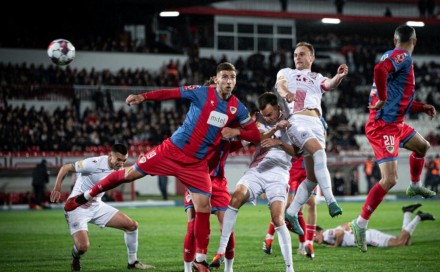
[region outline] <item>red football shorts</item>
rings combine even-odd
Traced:
[[[139,172],[151,175],[174,176],[184,184],[186,188],[192,192],[201,193],[210,196],[211,194],[211,183],[207,161],[208,160],[202,160],[185,154],[175,145],[168,139],[147,153],[140,156],[134,166]]]
[[[290,176],[289,181],[289,194],[296,194],[296,192],[300,184],[307,178],[306,169],[302,168],[291,168],[289,172]],[[315,189],[313,191],[313,195],[316,195],[317,193],[317,187],[315,187]]]
[[[365,130],[366,136],[369,142],[373,149],[376,159],[379,164],[383,162],[397,160],[398,152],[399,147],[403,147],[413,136],[416,132],[412,127],[405,123],[387,123],[380,119],[376,120],[370,118],[367,122],[365,126]]]
[[[231,197],[228,189],[227,182],[226,178],[221,179],[213,176],[212,180],[212,184],[211,207],[211,213],[213,214],[217,211],[225,211],[228,207]],[[188,190],[185,190],[184,202],[185,212],[189,208],[194,207]]]

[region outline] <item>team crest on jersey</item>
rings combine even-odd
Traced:
[[[231,105],[230,110],[231,114],[235,114],[237,112],[237,108],[232,106]]]
[[[191,201],[191,195],[188,193],[186,196],[186,200],[187,202]]]
[[[183,90],[187,91],[190,90],[194,90],[198,88],[200,86],[198,85],[188,85],[190,86],[185,86],[184,85]]]
[[[313,79],[315,80],[317,77],[317,73],[314,72],[310,72],[309,74],[308,72],[308,76]]]
[[[145,163],[146,161],[146,157],[143,155],[142,154],[139,158],[139,162],[141,163]]]
[[[387,151],[391,154],[395,153],[394,152],[394,146],[386,146]]]
[[[404,53],[400,53],[402,54],[399,54],[392,56],[392,59],[397,63],[395,64],[399,64],[405,61],[406,57],[406,54]]]

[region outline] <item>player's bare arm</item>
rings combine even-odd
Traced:
[[[75,172],[75,168],[73,163],[69,163],[62,166],[57,176],[55,184],[50,196],[50,201],[55,203],[59,201],[61,196],[61,186],[64,179],[67,175],[69,173]]]
[[[346,64],[342,64],[338,67],[336,75],[332,78],[325,81],[324,84],[325,88],[329,90],[337,88],[344,78],[347,76],[348,72],[348,67]]]
[[[285,152],[292,156],[296,156],[296,153],[293,145],[285,143],[285,142],[279,139],[269,138],[265,139],[263,139],[260,144],[261,144],[261,147],[266,148],[277,147],[277,146],[282,148]]]

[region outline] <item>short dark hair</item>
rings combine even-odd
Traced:
[[[227,62],[222,62],[224,63],[220,63],[217,67],[216,71],[217,75],[220,71],[236,71],[236,70],[235,66],[231,63]]]
[[[118,143],[117,143],[113,145],[111,151],[114,153],[119,153],[123,155],[127,155],[128,151],[127,147],[125,145]]]
[[[295,49],[301,46],[303,46],[307,47],[310,51],[312,56],[316,55],[315,54],[315,51],[313,45],[307,42],[300,42],[296,44]]]
[[[274,93],[270,92],[266,92],[264,93],[258,97],[258,106],[260,110],[261,110],[265,109],[268,104],[272,105],[273,107],[278,106],[278,99],[276,95]]]
[[[318,225],[316,225],[316,231],[321,231],[324,229]]]
[[[414,28],[405,24],[402,24],[396,28],[394,34],[394,38],[400,42],[408,42],[413,39],[416,39],[416,33]]]

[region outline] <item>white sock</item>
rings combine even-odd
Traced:
[[[224,261],[225,259],[224,267],[225,265],[224,270],[224,272],[233,272],[233,266],[234,258],[230,259],[226,259],[225,257]]]
[[[138,231],[137,229],[134,231],[128,231],[124,232],[124,238],[127,249],[128,257],[128,262],[129,264],[133,264],[137,259],[138,241]]]
[[[195,258],[197,262],[202,262],[207,260],[207,258],[206,254],[198,253],[197,252]]]
[[[314,183],[308,180],[305,180],[299,185],[295,196],[293,201],[285,212],[292,216],[297,215],[302,206],[305,204],[310,197],[312,192],[316,185],[316,183]]]
[[[225,212],[223,220],[222,229],[222,233],[220,239],[219,247],[217,251],[217,253],[222,254],[224,254],[226,250],[227,245],[229,241],[230,236],[234,228],[237,219],[238,209],[228,206],[228,208]]]
[[[276,232],[277,232],[279,244],[285,263],[286,267],[286,271],[293,271],[293,263],[292,252],[291,237],[289,231],[284,223],[282,226],[278,227],[275,228]]]
[[[407,231],[411,236],[414,231],[416,227],[421,220],[419,216],[416,215],[412,221],[406,225],[403,229]]]
[[[356,221],[356,224],[361,228],[362,228],[366,229],[368,225],[368,221],[370,221],[363,218],[360,216],[359,215]]]
[[[265,240],[266,239],[273,240],[274,238],[274,236],[269,234],[266,234]]]
[[[421,187],[421,183],[420,180],[418,181],[412,181],[410,182],[410,186],[414,189],[419,189],[417,188]]]
[[[411,220],[411,212],[404,212],[403,221],[402,229],[403,227],[404,229],[406,225],[407,226]]]
[[[329,171],[327,167],[327,157],[324,149],[320,149],[313,154],[314,166],[314,172],[322,193],[328,205],[331,203],[336,201],[332,191],[331,179]]]
[[[192,272],[192,262],[184,262],[184,272]]]

